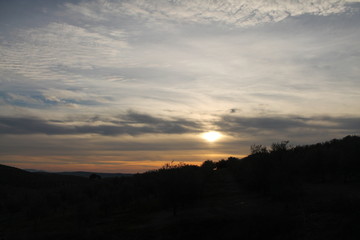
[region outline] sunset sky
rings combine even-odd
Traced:
[[[349,135],[360,135],[360,1],[350,0],[124,0],[71,0],[2,0],[0,4],[0,163],[21,168],[54,171],[141,172],[159,167],[171,161],[198,164],[208,159],[217,160],[231,156],[242,157],[247,155],[251,144],[269,145],[287,139],[294,145],[320,142]],[[210,142],[202,137],[207,131],[215,131],[222,135],[218,140]]]

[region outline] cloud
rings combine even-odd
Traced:
[[[71,133],[72,129],[68,127],[54,125],[47,122],[43,120],[35,118],[8,117],[0,117],[0,134],[37,134],[41,133],[46,134],[67,134]]]
[[[0,69],[15,72],[33,81],[37,81],[41,80],[45,81],[54,80],[63,81],[66,83],[72,83],[78,80],[83,80],[82,71],[96,67],[107,67],[116,66],[122,62],[120,57],[122,53],[128,46],[123,36],[122,39],[107,36],[92,29],[63,23],[52,22],[45,26],[23,30],[18,30],[14,35],[11,43],[3,42],[1,47],[2,51],[2,60],[0,63]],[[71,73],[68,69],[72,69]],[[68,78],[71,74],[71,79]]]
[[[96,99],[92,99],[88,97],[83,99],[75,98],[67,98],[63,97],[59,98],[53,95],[45,95],[41,93],[33,93],[29,92],[22,93],[0,92],[0,98],[4,104],[9,104],[7,105],[14,106],[23,107],[31,109],[31,108],[40,109],[47,109],[57,107],[63,107],[68,108],[68,107],[72,108],[80,106],[101,106],[104,104]]]
[[[199,132],[202,124],[179,118],[166,119],[155,117],[149,115],[132,112],[131,111],[126,114],[121,115],[115,118],[116,120],[103,119],[96,116],[85,121],[59,120],[46,121],[42,119],[30,117],[0,117],[0,134],[36,134],[59,135],[95,134],[107,136],[128,135],[157,134],[179,134]]]
[[[0,117],[0,134],[8,134],[12,135],[25,134],[68,135],[96,134],[106,136],[112,136],[125,135],[136,136],[146,134],[174,134],[199,133],[203,131],[206,122],[194,121],[186,119],[174,117],[170,118],[158,117],[132,111],[112,117],[95,116],[86,118],[75,117],[77,118],[62,120],[47,120],[30,117]],[[335,133],[339,135],[355,134],[360,131],[360,117],[339,117],[319,116],[309,117],[290,115],[292,116],[284,116],[244,117],[234,115],[236,113],[221,116],[213,122],[213,126],[218,130],[230,136],[247,136],[260,135],[264,138],[278,136],[285,136],[300,137],[306,135],[309,137],[315,134],[324,134]]]
[[[164,1],[109,1],[101,0],[67,3],[57,13],[54,9],[54,19],[37,27],[15,29],[9,34],[3,33],[4,39],[11,39],[0,43],[2,58],[0,62],[1,73],[11,72],[10,81],[20,80],[8,88],[2,87],[6,93],[17,95],[18,99],[8,98],[8,104],[24,106],[21,96],[39,104],[28,104],[28,107],[41,107],[47,105],[56,109],[60,107],[80,107],[83,112],[87,106],[98,106],[90,110],[99,112],[107,110],[100,103],[108,103],[109,109],[120,106],[146,112],[170,109],[187,114],[198,110],[211,111],[216,107],[217,109],[232,108],[231,97],[244,98],[243,104],[236,107],[246,110],[251,103],[256,103],[266,97],[262,92],[270,93],[284,99],[284,92],[301,99],[307,99],[336,84],[336,92],[342,90],[348,96],[349,89],[354,89],[354,80],[358,75],[358,71],[354,64],[358,59],[357,31],[341,27],[334,27],[317,22],[317,27],[329,31],[315,31],[307,32],[302,29],[306,23],[300,20],[289,22],[291,26],[283,25],[278,28],[274,25],[240,31],[231,31],[216,27],[214,23],[229,24],[233,26],[243,26],[240,24],[256,24],[269,21],[265,19],[269,11],[272,15],[287,12],[284,16],[296,16],[304,14],[326,15],[344,10],[343,1],[270,1],[257,0],[253,1]],[[152,24],[186,23],[165,32],[155,27],[150,28],[145,25]],[[286,102],[292,105],[301,101],[294,99]],[[278,104],[272,104],[283,110],[288,108]],[[321,98],[325,103],[329,102],[329,98]],[[270,21],[280,21],[277,17]],[[339,32],[340,28],[348,31]],[[33,91],[28,91],[30,85]],[[306,86],[308,91],[302,91]],[[297,30],[286,31],[290,28]],[[205,23],[209,28],[204,28]]]
[[[67,8],[86,18],[101,20],[106,19],[106,16],[119,14],[120,15],[126,15],[145,20],[149,22],[163,21],[183,23],[191,23],[210,24],[214,23],[227,24],[238,26],[253,26],[259,24],[273,22],[278,22],[290,16],[297,16],[306,14],[321,15],[326,15],[345,12],[345,0],[310,0],[306,1],[298,0],[285,1],[277,0],[224,0],[220,1],[214,0],[184,0],[180,1],[176,0],[172,1],[168,0],[148,1],[144,0],[122,1],[112,1],[100,0],[95,2],[87,2],[79,5],[75,4],[66,4]]]
[[[253,117],[246,117],[236,116],[232,115],[225,115],[220,118],[220,120],[215,122],[215,126],[220,130],[230,135],[243,136],[245,135],[250,136],[260,136],[265,139],[269,137],[274,139],[279,136],[303,137],[305,135],[310,138],[315,135],[337,133],[338,135],[357,134],[360,130],[360,117],[338,117],[320,116],[308,117],[291,115],[293,116],[275,116]]]

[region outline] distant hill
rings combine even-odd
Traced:
[[[101,176],[99,177],[106,178],[123,177],[132,176],[133,174],[115,173],[106,173],[90,172],[80,171],[76,171],[74,172],[56,172],[56,174],[66,175],[75,176],[90,178],[88,177],[92,174],[95,174]]]
[[[126,177],[131,176],[134,174],[118,173],[106,173],[96,172],[78,171],[74,171],[56,172],[48,172],[43,170],[33,169],[24,169],[25,171],[33,173],[50,173],[63,175],[76,176],[89,178],[90,175],[95,174],[101,177],[102,178],[107,178],[122,177]]]
[[[43,170],[33,169],[21,169],[26,171],[29,172],[33,172],[37,173],[38,172],[47,172]]]
[[[93,172],[76,171],[74,172],[57,172],[53,173],[40,170],[32,169],[23,170],[18,168],[13,167],[0,164],[0,185],[5,185],[10,186],[32,188],[38,188],[49,187],[66,184],[70,184],[81,183],[87,180]],[[106,178],[125,177],[132,176],[132,174],[112,173],[94,173],[102,178]]]
[[[13,167],[8,166],[0,164],[0,185],[7,186],[29,188],[45,188],[52,187],[60,185],[69,184],[75,184],[79,183],[84,182],[84,178],[77,176],[62,175],[58,174],[43,172],[31,172]]]

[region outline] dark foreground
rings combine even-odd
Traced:
[[[359,137],[346,137],[346,138],[316,145],[297,147],[289,147],[286,142],[274,144],[270,150],[260,146],[253,146],[251,155],[243,159],[231,158],[217,162],[206,161],[201,167],[185,165],[166,165],[161,169],[128,177],[97,179],[42,173],[30,173],[18,169],[0,165],[0,240],[20,239],[184,239],[188,238],[213,239],[360,239],[360,173],[358,160],[360,145]]]

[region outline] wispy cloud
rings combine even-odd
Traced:
[[[52,22],[35,28],[19,29],[12,32],[0,42],[1,57],[0,68],[2,75],[0,79],[1,89],[1,97],[4,103],[11,105],[32,108],[66,107],[87,106],[98,106],[105,102],[109,103],[111,97],[103,93],[101,89],[119,85],[119,79],[123,80],[120,73],[115,69],[120,65],[126,68],[127,62],[124,53],[129,47],[124,32],[119,29],[109,32],[100,27],[95,29],[84,26],[78,26],[64,22]]]
[[[166,119],[138,113],[130,111],[126,114],[120,115],[114,119],[110,120],[106,119],[101,119],[96,117],[88,119],[86,122],[61,120],[49,121],[37,118],[29,117],[0,117],[0,134],[36,134],[59,135],[95,134],[108,136],[125,135],[129,135],[156,134],[174,134],[195,133],[201,131],[201,124],[199,123],[179,118]]]
[[[53,21],[35,28],[22,29],[12,32],[12,41],[2,41],[0,67],[3,72],[10,72],[12,82],[17,82],[17,90],[12,87],[3,88],[7,93],[18,96],[16,101],[12,98],[8,98],[8,104],[21,104],[20,96],[52,107],[86,105],[106,102],[116,107],[120,104],[131,108],[144,107],[139,102],[146,100],[160,109],[181,108],[189,112],[195,107],[207,110],[211,107],[223,108],[245,107],[232,104],[233,99],[224,100],[225,96],[232,98],[235,94],[244,98],[244,104],[258,103],[264,99],[263,89],[269,89],[268,95],[278,95],[291,88],[295,98],[311,97],[319,91],[327,91],[326,87],[341,89],[345,91],[351,90],[353,84],[352,79],[358,75],[358,70],[352,65],[359,57],[359,50],[353,40],[358,38],[359,33],[336,35],[326,32],[317,33],[313,31],[308,35],[288,33],[274,29],[261,29],[262,33],[249,29],[243,32],[231,32],[217,28],[202,30],[203,24],[218,23],[234,26],[256,25],[262,23],[279,21],[285,17],[309,14],[325,16],[346,11],[346,1],[274,1],[257,0],[253,1],[168,1],[164,0],[149,2],[140,0],[132,1],[112,1],[100,0],[66,4],[56,16],[67,17],[59,21]],[[194,29],[188,29],[182,24],[172,30],[161,30],[145,27],[144,23],[163,25],[175,23],[194,23]],[[25,83],[41,89],[34,92],[18,91],[18,87]],[[78,96],[67,97],[71,92]],[[295,24],[295,29],[303,27]],[[341,76],[342,82],[336,82]]]
[[[251,26],[263,23],[276,22],[280,21],[290,16],[297,16],[305,14],[324,15],[339,13],[345,11],[345,1],[341,0],[312,0],[307,1],[295,0],[289,1],[267,0],[227,0],[223,1],[209,0],[195,0],[176,1],[162,0],[151,2],[143,0],[117,2],[113,1],[100,0],[95,3],[84,3],[80,5],[71,4],[67,4],[68,8],[84,17],[102,20],[106,19],[105,15],[114,14],[125,14],[152,22],[157,21],[167,21],[179,23],[195,23],[208,24],[212,23],[229,24],[236,26]]]
[[[121,62],[122,50],[128,47],[126,41],[112,38],[82,27],[71,25],[64,23],[54,23],[42,27],[18,31],[12,43],[3,42],[2,51],[2,60],[0,63],[0,68],[10,71],[14,71],[34,81],[45,80],[62,80],[65,78],[70,82],[74,82],[81,79],[81,70],[104,66],[108,67],[115,66]],[[72,80],[68,79],[67,70],[61,67],[63,66],[74,69],[78,69],[79,72],[71,72]]]

